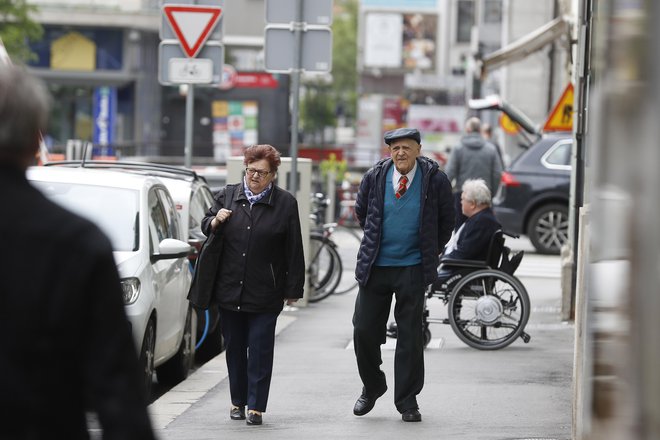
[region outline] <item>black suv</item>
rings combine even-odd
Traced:
[[[554,133],[545,135],[523,152],[503,173],[499,189],[493,200],[494,211],[505,231],[528,236],[536,250],[543,254],[558,254],[562,245],[568,241],[569,219],[568,214],[571,171],[571,153],[573,142],[572,133]]]

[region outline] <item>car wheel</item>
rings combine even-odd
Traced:
[[[569,219],[567,206],[559,204],[550,204],[541,207],[534,212],[530,218],[527,228],[527,234],[538,253],[547,254],[559,254],[561,248],[568,240]]]
[[[145,394],[145,398],[150,399],[151,391],[153,381],[154,365],[155,337],[155,326],[153,320],[150,320],[145,331],[139,360],[140,362],[142,381]]]
[[[189,307],[186,317],[183,336],[177,353],[170,359],[161,366],[156,369],[157,377],[159,382],[165,385],[174,385],[184,380],[188,375],[194,364],[195,350],[195,339],[196,330],[193,328],[192,309]]]

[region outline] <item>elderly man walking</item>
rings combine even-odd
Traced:
[[[382,362],[380,346],[384,342],[393,293],[396,300],[394,314],[398,327],[398,337],[395,355],[394,404],[405,422],[419,422],[421,418],[416,397],[421,392],[424,382],[423,331],[422,322],[426,287],[436,279],[439,254],[450,237],[454,221],[450,182],[436,162],[421,156],[421,136],[417,129],[404,128],[387,132],[384,138],[392,157],[380,161],[366,173],[360,185],[355,208],[357,218],[365,233],[359,250],[356,271],[359,288],[353,320],[354,328],[354,345],[359,373],[364,388],[354,407],[354,415],[363,416],[372,410],[376,401],[387,389],[385,373],[379,368]]]

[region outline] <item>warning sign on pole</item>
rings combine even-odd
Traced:
[[[573,121],[573,114],[574,90],[573,85],[569,83],[546,121],[544,127],[544,131],[572,131]]]

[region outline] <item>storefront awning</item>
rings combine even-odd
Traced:
[[[523,59],[529,55],[541,49],[563,35],[566,35],[569,29],[570,21],[567,16],[560,16],[532,32],[526,35],[498,50],[485,56],[481,61],[481,78],[485,77],[489,72],[509,63]]]

